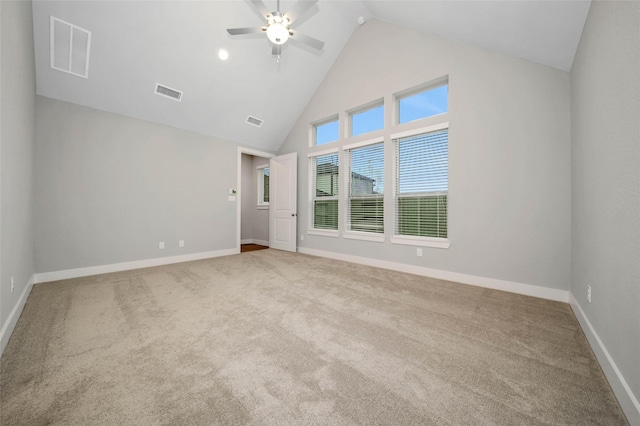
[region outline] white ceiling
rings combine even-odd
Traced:
[[[286,43],[279,65],[271,55],[271,47],[263,34],[230,37],[225,29],[264,25],[249,3],[241,0],[225,1],[77,1],[41,0],[33,2],[37,89],[40,95],[213,136],[270,151],[277,150],[357,26],[357,17],[383,19],[400,25],[450,38],[568,71],[571,66],[591,1],[458,1],[322,0],[294,24],[295,28],[326,43],[323,51],[317,52],[294,41]],[[88,79],[50,69],[49,19],[51,15],[90,31],[92,36]],[[185,92],[181,103],[154,94],[156,82]],[[244,123],[248,115],[265,120],[260,129]],[[218,60],[217,52],[221,47],[229,50],[230,58],[225,62]],[[281,11],[289,10],[295,2],[282,0]],[[275,0],[264,0],[267,7],[275,10]]]

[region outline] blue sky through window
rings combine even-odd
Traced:
[[[337,118],[336,120],[323,124],[316,126],[316,145],[320,145],[332,142],[337,141],[339,137],[339,124]]]
[[[448,111],[448,85],[444,85],[433,89],[428,90],[400,99],[399,104],[399,124],[408,122],[446,112]]]
[[[384,128],[384,104],[376,107],[352,115],[352,128],[351,136],[355,136]]]

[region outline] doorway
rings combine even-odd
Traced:
[[[240,251],[244,252],[269,247],[269,180],[270,176],[269,157],[262,156],[255,153],[242,152],[240,163],[239,197],[240,217]]]
[[[297,251],[296,239],[297,221],[297,154],[292,153],[279,156],[238,146],[237,169],[237,188],[230,188],[229,200],[236,202],[237,215],[236,242],[236,252],[240,254],[242,244],[257,244],[280,250]]]

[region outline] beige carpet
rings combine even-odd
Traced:
[[[507,425],[526,424],[621,425],[627,423],[569,306],[565,304],[271,249],[220,258],[36,285],[1,360],[1,425],[242,425],[377,424],[392,425]]]

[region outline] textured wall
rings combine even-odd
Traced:
[[[228,202],[228,188],[236,188],[237,144],[160,125],[38,96],[37,103],[35,194],[36,271],[46,272],[233,248],[236,244],[236,202]],[[158,241],[166,242],[166,249],[158,250]],[[180,239],[185,240],[185,248],[177,248]]]
[[[387,140],[387,154],[391,152],[389,134],[425,124],[415,123],[392,127],[391,108],[394,93],[425,83],[443,76],[449,75],[449,237],[452,243],[449,249],[424,248],[422,257],[416,257],[416,247],[309,235],[299,244],[306,248],[323,250],[563,290],[570,289],[570,136],[569,74],[559,70],[395,26],[384,22],[372,20],[357,29],[280,149],[280,153],[295,152],[299,153],[298,228],[303,234],[308,226],[308,139],[310,123],[351,109],[380,98],[385,99],[386,129],[357,139],[383,135]],[[385,204],[390,207],[392,201],[388,184]],[[385,180],[390,183],[391,166],[387,163]],[[386,222],[387,233],[391,232],[391,222]],[[348,143],[342,136],[337,145]]]
[[[597,2],[592,4],[571,73],[572,151],[572,292],[636,397],[640,397],[640,120],[640,2]],[[592,288],[592,304],[586,300],[587,285]],[[630,418],[631,423],[640,422],[640,413],[636,412],[635,419]]]
[[[1,278],[0,291],[0,329],[4,326],[34,271],[33,260],[33,226],[32,222],[33,166],[35,103],[35,74],[31,2],[24,1],[16,2],[1,3],[1,117],[0,149],[1,153],[0,198],[1,202],[0,225],[1,234],[0,263]],[[10,276],[14,276],[15,287],[11,294]]]

